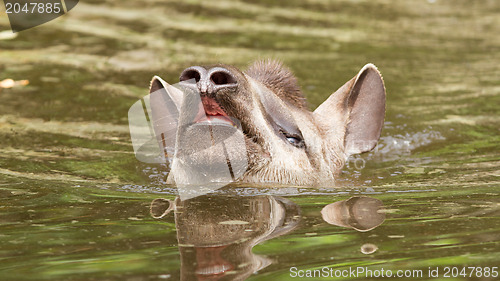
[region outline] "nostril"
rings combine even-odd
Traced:
[[[223,71],[218,71],[211,74],[210,79],[215,85],[223,85],[234,84],[237,82],[236,81],[232,75]]]
[[[199,71],[195,69],[187,69],[183,71],[180,77],[180,81],[186,81],[191,79],[195,79],[196,82],[199,82],[201,78],[201,75]]]

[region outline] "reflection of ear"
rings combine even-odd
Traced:
[[[375,228],[384,222],[385,218],[385,213],[380,212],[383,207],[382,201],[369,197],[352,197],[348,199],[332,203],[324,207],[321,211],[323,220],[330,224],[343,227],[352,228],[361,232],[365,232]]]
[[[164,218],[167,215],[174,209],[175,203],[174,201],[166,199],[161,198],[157,198],[152,201],[150,205],[150,213],[153,218],[158,219]]]
[[[269,196],[270,203],[272,207],[272,212],[271,217],[275,219],[271,224],[273,228],[272,232],[263,238],[256,241],[255,244],[259,244],[263,241],[269,240],[274,238],[285,234],[291,231],[297,227],[300,221],[301,215],[301,210],[299,206],[293,202],[285,198],[273,196]]]
[[[338,136],[339,132],[339,127],[345,128],[344,145],[347,156],[372,150],[379,139],[384,120],[385,112],[385,88],[383,80],[376,67],[372,64],[367,64],[362,68],[358,74],[334,93],[322,104],[314,111],[314,117],[324,126],[330,137]]]

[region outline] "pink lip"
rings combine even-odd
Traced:
[[[195,272],[199,280],[218,280],[226,275],[227,272],[234,269],[234,266],[229,262],[224,259],[221,255],[222,251],[228,246],[221,246],[217,247],[196,247],[196,254],[197,266]]]
[[[196,123],[200,124],[201,123],[206,123],[209,125],[228,125],[235,126],[234,122],[229,118],[230,117],[219,115],[213,116],[207,115],[209,116],[205,116],[199,119],[194,123]]]
[[[211,125],[224,124],[228,124],[235,127],[235,124],[224,111],[214,99],[202,95],[200,104],[198,113],[195,118],[194,123],[207,123]]]

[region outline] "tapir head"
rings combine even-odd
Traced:
[[[348,156],[372,150],[379,139],[385,115],[385,88],[382,78],[375,65],[367,64],[350,80],[334,93],[313,112],[309,111],[304,97],[293,74],[278,61],[260,61],[253,64],[245,73],[230,65],[194,66],[185,69],[180,76],[180,80],[186,89],[198,93],[198,98],[182,98],[182,91],[168,91],[174,105],[172,109],[156,109],[152,103],[155,130],[165,131],[170,126],[178,126],[174,145],[182,146],[181,151],[177,146],[178,158],[182,159],[182,152],[189,154],[201,146],[210,146],[201,140],[202,132],[212,126],[219,129],[210,130],[210,134],[218,133],[226,144],[220,149],[206,149],[190,159],[195,161],[194,165],[210,167],[219,163],[214,163],[214,155],[230,152],[233,158],[242,159],[248,164],[238,174],[237,181],[256,183],[267,182],[298,185],[323,185],[331,183],[343,166]],[[169,178],[171,182],[187,173],[179,163],[172,163]],[[154,77],[150,89],[151,93],[171,86],[158,77]],[[161,115],[173,116],[171,111],[178,111],[178,121]],[[241,127],[240,133],[235,133],[230,127]],[[159,142],[165,144],[165,139],[159,138]],[[180,121],[187,126],[179,126]],[[236,136],[232,142],[231,136]]]

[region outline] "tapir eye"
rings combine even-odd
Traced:
[[[294,146],[298,148],[304,148],[304,142],[302,137],[298,135],[293,134],[293,135],[283,131],[281,131],[281,132],[289,143]]]
[[[303,141],[299,139],[294,137],[287,137],[288,143],[289,141],[292,145],[296,146],[300,146],[302,142]]]

